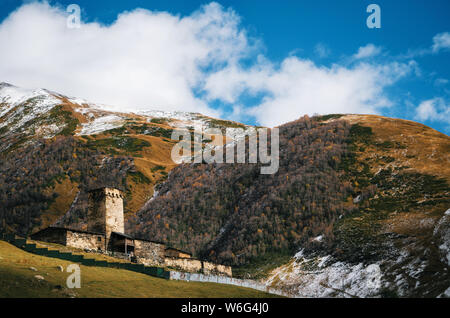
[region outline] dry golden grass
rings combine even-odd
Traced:
[[[47,188],[43,193],[50,196],[54,193],[58,194],[55,200],[50,206],[47,213],[43,214],[41,220],[42,220],[41,229],[47,227],[55,222],[60,217],[66,213],[69,209],[78,192],[78,184],[72,182],[67,178],[60,182],[55,182],[55,188]]]
[[[126,216],[132,215],[136,212],[152,197],[154,185],[163,181],[168,173],[177,165],[171,160],[171,152],[175,142],[163,137],[159,137],[139,134],[127,134],[127,136],[149,142],[152,146],[144,147],[141,151],[125,154],[133,156],[136,170],[141,173],[150,180],[150,183],[142,183],[135,181],[131,175],[126,178],[132,194],[128,199],[126,207]],[[87,105],[82,105],[74,104],[64,97],[59,97],[64,111],[69,111],[82,125],[93,120],[89,117],[76,109],[84,108],[89,109],[89,113],[94,115],[95,117],[113,114],[118,115],[124,118],[124,122],[132,123],[136,125],[146,125],[160,128],[170,130],[174,128],[165,122],[159,123],[149,122],[147,117],[129,113],[122,113],[89,108]],[[58,197],[48,210],[48,214],[44,215],[43,227],[53,223],[55,221],[68,210],[76,194],[77,184],[72,184],[67,179],[60,184],[58,184],[52,189],[47,189],[48,194],[57,193]],[[106,132],[91,137],[97,139],[114,137],[114,135]],[[213,144],[217,144],[218,140],[214,135],[205,137],[213,140]],[[75,134],[79,133],[83,127],[79,124],[75,131]],[[164,170],[154,169],[158,166],[165,166]],[[180,120],[169,120],[176,123],[183,124]],[[76,138],[85,141],[83,138],[76,136]],[[231,122],[231,124],[240,125],[239,123]],[[226,136],[222,139],[226,143]],[[214,120],[214,118],[204,117]]]
[[[68,289],[65,284],[70,273],[60,271],[57,266],[62,266],[64,270],[71,262],[58,259],[45,257],[28,253],[0,240],[0,298],[7,297],[11,298],[18,297],[33,298],[46,297],[52,298],[67,297],[87,297],[91,298],[106,297],[133,297],[137,298],[152,297],[156,298],[161,297],[224,297],[228,298],[237,297],[247,298],[272,297],[276,296],[250,289],[228,285],[167,280],[121,269],[85,266],[80,265],[81,275],[81,289]],[[35,279],[35,275],[43,276],[44,280]],[[36,270],[30,270],[31,266]]]
[[[88,121],[88,119],[83,114],[79,112],[74,110],[74,108],[80,108],[79,106],[74,104],[70,102],[67,98],[64,97],[60,100],[62,101],[61,105],[63,105],[63,110],[68,111],[72,114],[73,117],[77,119],[80,123],[87,123]],[[77,131],[78,133],[78,130],[82,127],[78,127]]]
[[[422,124],[407,120],[397,119],[374,115],[345,115],[339,119],[346,120],[353,124],[358,123],[361,125],[371,127],[375,136],[375,141],[381,143],[387,141],[401,144],[403,149],[395,148],[380,150],[379,148],[373,151],[367,151],[361,154],[362,158],[370,156],[389,156],[396,159],[394,164],[398,166],[409,167],[410,170],[445,178],[450,182],[450,137]],[[372,172],[377,172],[380,166],[371,166]]]
[[[364,151],[356,151],[360,161],[370,162],[371,173],[376,173],[382,169],[404,167],[404,171],[421,173],[443,178],[450,182],[450,137],[422,124],[411,121],[374,115],[345,115],[338,120],[346,120],[353,124],[358,124],[372,128],[375,144],[381,144],[389,141],[393,147],[382,147],[369,144]],[[383,231],[396,233],[409,236],[428,235],[432,230],[433,225],[449,207],[442,203],[422,205],[418,201],[418,205],[406,212],[393,212],[387,219],[380,221],[383,227]],[[383,157],[390,157],[394,159],[387,163],[383,160],[376,160]],[[424,197],[423,202],[428,200]]]
[[[160,170],[156,171],[151,170],[157,166],[164,166],[166,174],[177,165],[171,160],[171,151],[173,143],[165,141],[165,139],[159,137],[140,135],[129,135],[132,137],[144,140],[150,143],[152,147],[146,147],[138,154],[142,157],[134,157],[134,161],[136,169],[150,179],[150,184],[143,184],[134,182],[132,178],[128,176],[127,180],[133,193],[132,199],[127,204],[127,212],[135,213],[152,197],[154,185],[161,181],[163,177]]]
[[[129,136],[135,138],[147,141],[151,143],[151,147],[147,147],[133,155],[134,154],[128,154],[134,157],[136,169],[150,179],[150,184],[143,184],[134,182],[132,178],[128,176],[127,180],[133,193],[132,197],[127,203],[126,211],[127,215],[133,214],[140,209],[153,194],[153,188],[156,183],[161,181],[163,176],[160,171],[152,172],[151,169],[159,165],[166,167],[167,174],[176,165],[171,159],[171,151],[173,143],[169,142],[164,138],[151,136],[130,134]],[[43,227],[50,225],[68,210],[76,195],[78,184],[71,184],[69,180],[64,180],[61,184],[57,183],[53,189],[45,190],[50,194],[57,193],[58,197],[43,216]],[[166,129],[171,129],[172,127],[162,124],[148,123],[147,118],[139,115],[97,110],[89,108],[91,113],[95,116],[101,116],[111,114],[122,115],[127,118],[127,121],[132,121],[138,124],[145,124],[160,127]],[[82,124],[92,121],[85,115],[75,109],[86,107],[73,104],[67,98],[62,98],[63,110],[68,111]],[[79,133],[82,127],[80,124],[74,133]],[[101,138],[111,136],[108,134],[102,134]]]
[[[415,236],[422,232],[429,232],[434,226],[436,222],[440,217],[432,213],[428,213],[421,211],[417,211],[414,213],[409,212],[394,213],[390,215],[388,219],[382,221],[384,228],[387,233],[397,233],[402,235]]]

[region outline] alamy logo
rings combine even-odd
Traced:
[[[250,127],[245,129],[241,128],[227,128],[225,136],[222,134],[222,130],[218,128],[212,128],[191,130],[185,129],[173,130],[171,139],[179,141],[172,149],[171,155],[172,159],[175,163],[243,163],[251,163],[255,164],[259,161],[262,165],[261,170],[261,174],[273,174],[277,172],[279,168],[279,132],[278,128],[266,129],[268,128],[256,128]],[[268,150],[268,140],[270,130],[270,153]],[[246,144],[248,144],[248,153],[246,150]],[[224,149],[225,151],[225,162],[224,159]]]
[[[66,12],[71,14],[67,17],[67,27],[70,29],[76,29],[81,28],[81,9],[79,5],[75,4],[71,4],[67,7]]]
[[[81,288],[81,271],[79,265],[75,264],[71,264],[67,267],[66,271],[69,273],[73,273],[68,276],[66,283],[67,287],[71,289],[76,288]]]
[[[369,29],[377,28],[377,29],[381,28],[381,9],[379,5],[377,4],[371,4],[366,8],[367,13],[371,13],[368,17],[366,21],[366,24]]]

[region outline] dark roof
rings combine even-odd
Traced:
[[[131,236],[123,233],[117,232],[112,232],[112,234],[125,237],[126,238],[134,240],[134,237]]]
[[[171,247],[168,247],[164,250],[172,250],[186,254],[191,255],[192,257],[192,253],[182,250]]]
[[[152,243],[165,245],[165,243],[158,241],[154,241],[140,238],[134,237],[130,235],[118,232],[112,232],[112,234],[125,237],[129,239],[141,241],[148,242]]]
[[[104,236],[105,234],[106,233],[101,233],[95,232],[69,228],[53,226],[51,226],[46,228],[45,228],[31,235],[32,236],[33,236],[39,233],[50,230],[62,230],[74,232],[89,234],[96,235],[100,235]]]
[[[140,238],[134,238],[135,240],[147,242],[158,244],[165,245],[165,243],[164,242],[151,240]]]

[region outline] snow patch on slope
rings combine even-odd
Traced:
[[[74,97],[69,97],[67,98],[70,103],[75,104],[82,106],[85,105],[89,105],[89,102],[83,99]]]
[[[91,135],[100,133],[108,130],[122,127],[124,125],[125,121],[123,118],[116,115],[107,115],[95,118],[91,122],[82,124],[82,130],[77,135]]]
[[[49,139],[53,137],[59,133],[66,125],[48,124],[50,125],[41,125],[38,127],[36,129],[35,133],[45,139]]]
[[[147,117],[149,117],[149,122],[153,118],[167,118],[171,120],[167,123],[171,126],[177,128],[183,128],[192,127],[195,129],[199,129],[207,127],[207,121],[203,118],[201,114],[188,112],[174,111],[149,110],[148,110],[136,112],[136,114]]]
[[[37,89],[33,90],[21,88],[11,85],[4,85],[0,85],[0,103],[6,104],[0,110],[0,117],[4,116],[8,112],[15,107],[28,101],[31,99],[35,99],[34,107],[40,110],[45,111],[59,103],[61,101],[55,97],[45,89]]]
[[[172,111],[150,110],[144,110],[146,111],[142,111],[136,112],[136,114],[149,117],[156,118],[169,118],[173,119],[180,120],[192,121],[198,118],[202,114],[196,113],[185,112],[177,111]]]
[[[361,263],[356,265],[352,265],[341,262],[331,262],[331,256],[318,257],[314,258],[304,258],[301,250],[289,264],[280,267],[274,270],[269,278],[265,281],[266,285],[277,288],[281,288],[300,297],[375,297],[380,293],[382,274],[378,264],[371,264],[366,266]]]
[[[51,109],[62,102],[56,97],[48,91],[44,89],[37,89],[33,90],[20,88],[9,84],[2,83],[0,86],[0,105],[2,106],[0,109],[0,117],[2,117],[8,113],[12,112],[8,117],[8,119],[0,123],[0,128],[9,125],[11,131],[20,128],[33,119],[51,110]]]
[[[440,298],[444,297],[446,298],[450,298],[450,286],[444,293],[439,296]]]
[[[434,236],[437,237],[440,243],[439,248],[443,256],[445,262],[450,266],[450,209],[448,209],[443,216],[439,221],[436,226],[433,233]]]

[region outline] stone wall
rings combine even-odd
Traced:
[[[184,271],[191,272],[198,272],[202,271],[202,263],[200,260],[189,258],[174,258],[166,257],[164,262],[166,267],[168,267]]]
[[[106,234],[108,238],[112,232],[125,233],[124,222],[123,197],[121,191],[116,189],[109,188],[105,188],[105,194],[106,198],[105,202],[106,218]]]
[[[129,261],[131,260],[130,254],[121,253],[119,252],[115,252],[107,251],[106,253],[107,255],[112,257]]]
[[[95,232],[106,233],[106,238],[108,241],[112,231],[113,232],[124,233],[123,197],[122,191],[111,188],[102,188],[96,190],[90,191],[88,195],[88,231]]]
[[[263,283],[251,280],[243,279],[238,279],[229,277],[213,275],[206,275],[198,273],[187,273],[174,271],[170,271],[170,279],[173,280],[196,281],[197,282],[208,282],[233,285],[247,288],[251,288],[257,290],[269,293],[287,297],[298,297],[298,295],[289,293],[285,291],[273,288]]]
[[[166,256],[164,266],[187,272],[198,273],[202,272],[206,275],[218,275],[232,277],[232,270],[230,266],[221,265],[203,261],[191,258],[177,258],[167,257]]]
[[[164,259],[165,245],[158,243],[146,241],[134,239],[135,248],[134,253],[137,259],[137,262],[148,266],[160,265],[164,265]]]
[[[71,247],[96,251],[100,250],[104,251],[105,247],[105,238],[103,235],[99,235],[87,233],[77,232],[71,231],[67,231],[67,241],[66,245]]]
[[[230,277],[232,277],[232,268],[229,266],[211,263],[209,262],[203,261],[203,273],[207,275],[222,275]]]
[[[175,258],[191,258],[191,255],[187,253],[176,249],[170,248],[169,248],[165,250],[165,255],[166,257]]]

